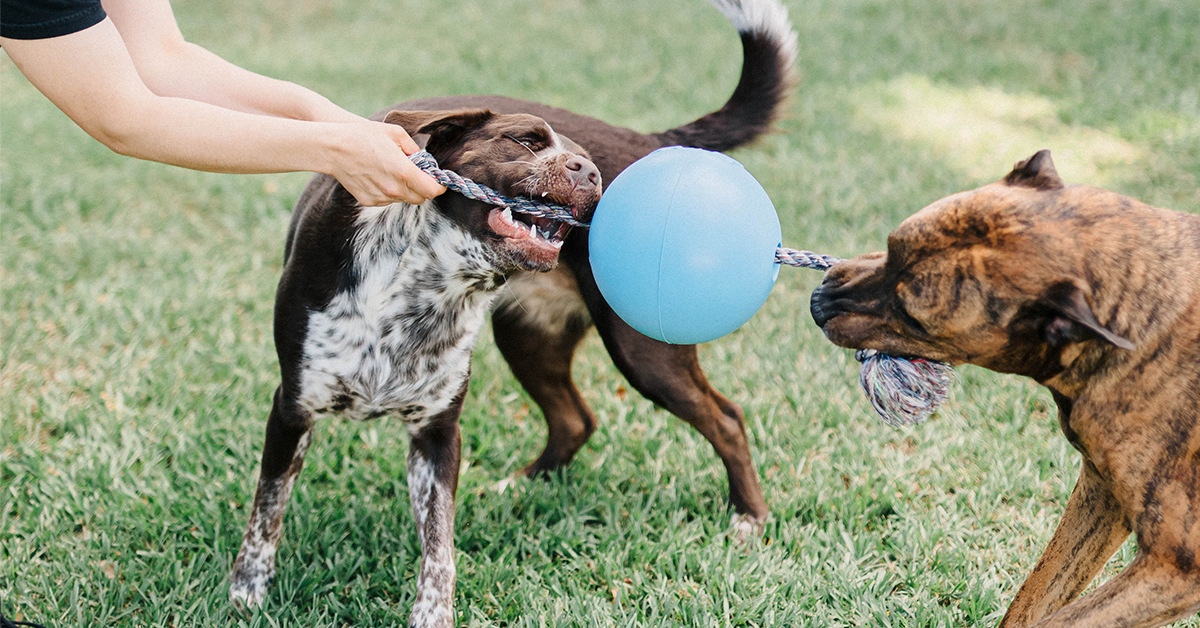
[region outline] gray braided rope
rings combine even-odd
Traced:
[[[779,246],[776,251],[775,261],[782,264],[819,270],[827,270],[843,260],[835,257],[803,250],[792,249],[787,247]]]
[[[431,154],[425,151],[421,151],[409,156],[415,165],[431,176],[440,184],[462,194],[468,198],[499,206],[503,206],[517,212],[553,220],[579,227],[587,227],[587,223],[576,220],[568,208],[557,204],[547,203],[521,198],[509,198],[488,187],[465,178],[451,171],[440,169],[436,160]]]

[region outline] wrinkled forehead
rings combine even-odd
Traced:
[[[888,236],[888,256],[897,256],[896,263],[908,262],[913,258],[935,253],[973,248],[994,248],[1003,246],[1027,227],[1011,199],[1001,190],[993,190],[991,186],[947,196],[929,205],[909,217]]]

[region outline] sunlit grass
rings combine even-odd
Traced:
[[[1144,156],[1144,151],[1132,143],[1112,134],[1086,126],[1065,124],[1059,116],[1060,105],[1043,96],[1028,94],[1010,94],[1000,89],[977,86],[968,89],[934,84],[924,76],[906,75],[885,83],[865,86],[853,94],[859,117],[876,132],[928,147],[935,157],[961,170],[963,174],[975,180],[997,179],[1005,166],[1028,157],[1040,147],[1051,147],[1059,174],[1067,181],[1102,186],[1120,182],[1133,164]]]

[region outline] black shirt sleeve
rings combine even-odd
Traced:
[[[51,38],[69,34],[86,29],[102,21],[107,16],[99,0],[0,0],[0,37],[31,40]]]

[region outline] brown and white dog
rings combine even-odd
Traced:
[[[615,315],[598,290],[589,265],[586,232],[577,230],[567,237],[558,269],[547,273],[527,273],[512,277],[498,299],[492,318],[494,338],[517,379],[539,406],[549,429],[544,452],[521,472],[526,475],[542,474],[568,464],[596,429],[597,420],[572,381],[571,365],[576,347],[593,325],[618,369],[642,395],[690,424],[710,442],[727,469],[733,523],[739,536],[758,532],[769,514],[746,438],[741,408],[712,387],[701,369],[694,346],[669,345],[640,334]],[[660,147],[677,145],[724,151],[748,144],[769,131],[794,83],[792,69],[798,45],[785,8],[776,0],[708,0],[730,20],[739,33],[744,51],[740,81],[724,107],[687,124],[659,133],[644,134],[558,108],[498,96],[461,96],[430,98],[401,103],[394,108],[411,110],[483,107],[500,113],[533,113],[585,147],[606,181],[612,181],[627,165]]]
[[[1006,627],[1155,627],[1200,610],[1200,216],[1154,208],[1127,197],[1087,186],[1064,186],[1045,150],[1022,162],[1003,181],[941,199],[906,220],[888,238],[888,251],[861,256],[834,266],[811,298],[812,315],[830,340],[842,346],[986,367],[995,371],[1027,375],[1050,389],[1058,406],[1061,430],[1083,457],[1079,478],[1048,547],[1018,592],[1000,626]],[[1076,599],[1132,531],[1139,545],[1134,560],[1119,575],[1082,598]]]
[[[415,626],[450,626],[453,622],[453,521],[460,452],[459,417],[468,383],[471,353],[492,301],[507,276],[520,271],[546,271],[555,266],[569,226],[551,220],[525,217],[451,192],[418,206],[403,203],[364,209],[330,176],[317,176],[307,187],[294,212],[285,249],[285,266],[276,297],[275,338],[282,374],[267,425],[261,472],[247,529],[231,577],[230,596],[243,607],[260,604],[271,580],[284,510],[311,439],[314,420],[328,414],[361,421],[389,414],[405,421],[412,440],[408,459],[408,485],[423,556],[410,623]],[[537,198],[568,206],[577,220],[587,221],[601,194],[600,173],[583,150],[539,118],[525,114],[499,114],[478,110],[390,112],[384,121],[404,126],[444,167],[509,196]]]
[[[753,530],[768,516],[746,440],[741,409],[708,385],[692,347],[669,345],[644,337],[620,321],[600,296],[588,266],[586,236],[551,221],[523,217],[450,193],[417,207],[402,204],[364,209],[330,177],[318,176],[307,186],[294,211],[276,303],[275,338],[283,376],[267,424],[261,472],[247,530],[231,576],[230,596],[242,607],[260,604],[272,578],[284,510],[311,438],[313,421],[327,414],[365,420],[391,413],[407,423],[411,437],[408,483],[423,556],[411,626],[449,626],[453,621],[453,510],[460,451],[458,417],[463,402],[472,347],[489,307],[498,300],[493,320],[496,341],[515,374],[544,412],[550,430],[544,453],[524,471],[532,475],[567,464],[595,429],[596,421],[572,382],[570,368],[575,347],[594,323],[615,362],[636,389],[696,427],[713,445],[729,472],[731,501],[742,532]],[[498,97],[470,96],[419,100],[397,105],[384,118],[423,140],[442,166],[510,196],[542,197],[571,207],[578,218],[587,218],[598,200],[602,176],[610,179],[635,160],[660,147],[675,144],[723,151],[748,143],[768,130],[790,85],[796,43],[784,8],[775,0],[710,0],[736,25],[743,43],[744,61],[739,85],[722,109],[662,134],[643,134],[540,104]]]

